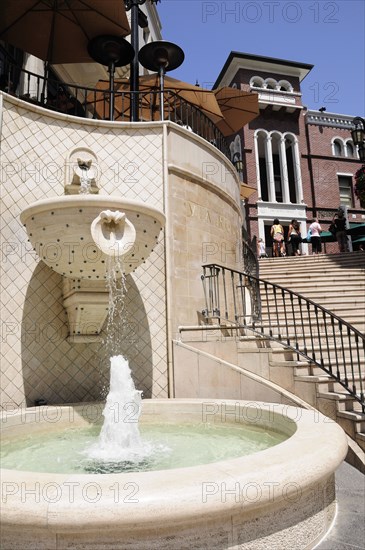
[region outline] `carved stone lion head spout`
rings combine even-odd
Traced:
[[[88,161],[78,158],[77,157],[77,162],[79,167],[82,169],[86,170],[90,169],[90,168],[92,164],[92,159],[86,160]]]
[[[127,255],[133,247],[136,239],[136,230],[134,226],[126,216],[124,212],[108,210],[100,212],[99,216],[96,217],[91,224],[91,234],[94,241],[101,251],[110,256],[118,256],[122,257]]]

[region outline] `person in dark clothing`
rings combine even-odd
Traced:
[[[67,92],[63,87],[59,87],[57,92],[54,98],[48,101],[48,106],[49,106],[60,112],[76,116],[83,117],[85,116],[85,112],[80,102],[74,97]]]
[[[339,252],[349,252],[348,243],[348,238],[346,232],[346,228],[347,220],[342,209],[340,207],[332,220],[334,224],[336,229],[336,237],[338,244],[339,248]]]
[[[297,255],[301,255],[300,248],[300,244],[302,241],[299,222],[295,219],[294,218],[289,226],[288,235],[288,237],[292,247],[292,254],[293,256]]]

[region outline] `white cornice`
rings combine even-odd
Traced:
[[[260,100],[259,103],[259,108],[261,109],[265,109],[269,106],[273,106],[274,110],[278,110],[280,108],[285,108],[287,112],[293,112],[296,110],[303,110],[304,107],[301,105],[297,105],[293,104],[283,103],[279,101],[274,101],[276,102],[270,101]]]
[[[306,120],[307,124],[310,124],[320,126],[334,127],[339,128],[350,129],[353,125],[352,120],[353,122],[354,117],[350,115],[345,115],[333,113],[324,113],[320,111],[308,110],[306,114]]]
[[[219,86],[229,86],[240,69],[251,69],[254,71],[264,72],[270,74],[277,74],[296,77],[301,81],[308,74],[309,70],[293,65],[293,66],[272,62],[266,60],[246,59],[234,57],[231,62],[225,73],[222,77],[219,83]]]

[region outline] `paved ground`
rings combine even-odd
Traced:
[[[335,524],[333,528],[326,539],[316,547],[316,550],[365,550],[365,476],[351,466],[344,462],[338,470],[336,474],[336,481],[338,505],[338,513]]]

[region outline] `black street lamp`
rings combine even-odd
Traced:
[[[139,63],[138,59],[139,47],[139,34],[138,30],[139,20],[139,6],[145,4],[146,0],[124,0],[126,10],[131,12],[131,44],[135,52],[135,56],[132,60],[130,67],[130,78],[131,100],[131,121],[135,122],[139,120],[138,105],[139,77]],[[148,0],[153,4],[157,4],[160,0]]]
[[[358,147],[359,155],[361,162],[365,163],[365,120],[360,117],[355,117],[352,121],[354,128],[351,132],[352,138],[354,145]]]
[[[243,161],[239,152],[235,152],[233,156],[232,162],[236,169],[240,179],[241,181],[243,178],[243,170],[244,168]]]

